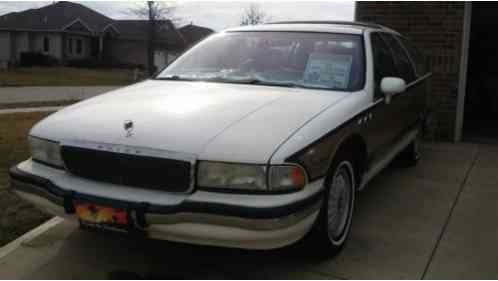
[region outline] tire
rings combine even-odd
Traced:
[[[419,134],[417,134],[417,135],[413,141],[402,151],[398,157],[400,161],[404,167],[411,167],[416,166],[421,157],[420,150],[420,141]]]
[[[336,255],[341,251],[349,236],[354,208],[356,188],[354,162],[345,157],[337,156],[331,167],[328,178],[325,183],[325,191],[322,206],[318,217],[308,237],[308,243],[312,244],[313,254],[319,257],[332,257]]]

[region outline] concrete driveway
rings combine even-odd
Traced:
[[[251,251],[195,246],[148,240],[133,240],[122,236],[108,235],[79,231],[76,225],[64,222],[51,221],[55,226],[40,234],[34,233],[16,242],[21,246],[12,245],[11,249],[0,251],[0,278],[70,279],[75,278],[119,278],[208,279],[212,278],[251,279],[281,278],[300,279],[449,279],[498,279],[498,147],[469,144],[431,144],[424,146],[424,157],[416,168],[389,168],[380,175],[360,194],[354,219],[352,237],[342,253],[334,259],[320,260],[301,248],[292,248],[274,251]]]

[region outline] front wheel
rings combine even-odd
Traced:
[[[342,249],[348,237],[350,232],[356,194],[354,167],[351,161],[344,158],[339,158],[332,167],[331,172],[331,177],[326,181],[324,198],[320,214],[310,235],[311,242],[316,245],[316,250],[323,256],[334,256]]]

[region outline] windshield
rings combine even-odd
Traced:
[[[362,89],[364,81],[364,72],[363,45],[360,35],[332,34],[326,33],[282,32],[225,32],[212,36],[205,40],[183,55],[159,74],[155,79],[182,80],[192,80],[270,85],[278,86],[312,88],[351,91]]]

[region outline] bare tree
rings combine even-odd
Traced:
[[[141,2],[137,3],[135,7],[131,8],[128,13],[140,18],[149,20],[148,21],[147,40],[147,64],[149,75],[153,75],[155,71],[154,60],[154,48],[156,40],[156,34],[158,21],[165,20],[170,20],[173,24],[177,23],[182,19],[175,17],[176,3],[173,1],[149,1],[145,2]]]
[[[240,22],[240,25],[244,26],[245,25],[255,25],[263,23],[271,20],[271,17],[269,16],[262,10],[261,9],[259,5],[253,3],[245,10]]]
[[[133,16],[137,17],[141,19],[150,19],[151,17],[155,20],[170,20],[175,25],[180,23],[182,19],[175,15],[177,5],[176,1],[145,1],[141,2],[136,2],[134,7],[130,8],[127,13]]]

